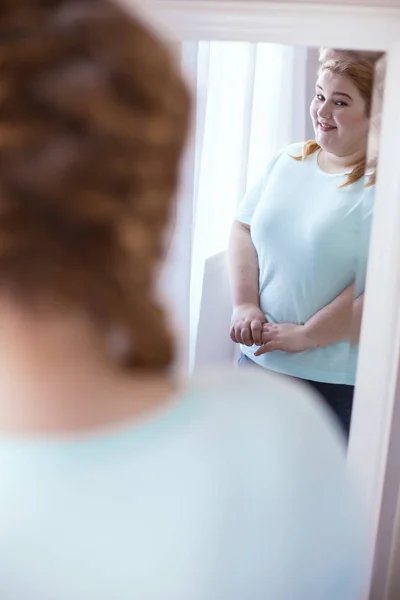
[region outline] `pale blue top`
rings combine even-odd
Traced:
[[[0,438],[0,587],[2,599],[16,600],[362,600],[366,575],[367,547],[358,499],[347,474],[344,443],[328,412],[303,385],[262,371],[258,373],[229,373],[199,378],[181,398],[177,398],[163,413],[118,429],[62,439]]]
[[[238,211],[237,220],[251,225],[252,239],[258,255],[259,269],[260,306],[269,322],[303,324],[334,299],[356,279],[357,296],[364,290],[368,250],[368,224],[371,220],[374,187],[364,187],[364,179],[344,188],[339,187],[346,179],[346,174],[327,174],[319,168],[316,152],[300,163],[291,157],[302,155],[302,144],[295,144],[281,151],[271,162],[261,180],[246,196]],[[241,346],[246,355],[264,368],[301,378],[320,382],[354,384],[357,361],[358,346],[351,347],[349,341],[294,354],[276,351],[255,358],[256,347]]]

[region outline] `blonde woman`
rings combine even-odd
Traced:
[[[2,1],[0,61],[1,115],[0,162],[0,594],[7,600],[296,600],[359,600],[363,593],[365,544],[359,505],[346,474],[344,450],[340,437],[322,408],[302,387],[263,374],[220,374],[185,383],[170,378],[175,346],[163,311],[155,302],[153,289],[162,255],[189,116],[189,97],[179,73],[163,45],[140,23],[107,0],[51,1]]]
[[[244,199],[232,231],[230,250],[231,277],[234,305],[231,329],[232,340],[242,345],[241,365],[259,367],[301,379],[316,388],[339,419],[347,436],[350,428],[359,333],[363,301],[363,289],[368,250],[360,235],[362,219],[370,219],[370,212],[362,210],[366,203],[371,206],[374,189],[374,172],[366,172],[366,159],[375,61],[379,55],[375,53],[363,53],[334,50],[321,50],[318,79],[310,110],[316,140],[287,147],[273,159],[259,183]]]

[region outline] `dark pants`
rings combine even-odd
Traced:
[[[350,385],[342,384],[324,383],[307,380],[301,380],[315,389],[324,400],[339,421],[348,440],[350,430],[354,390],[354,386]],[[242,354],[239,360],[239,366],[244,367],[250,367],[263,368],[246,356]]]

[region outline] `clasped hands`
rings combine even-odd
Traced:
[[[290,353],[296,353],[304,351],[314,347],[309,337],[305,326],[291,323],[284,323],[276,324],[267,322],[265,316],[257,306],[253,305],[242,305],[235,308],[232,317],[230,334],[232,341],[248,346],[256,345],[260,346],[254,354],[258,356],[278,350]]]

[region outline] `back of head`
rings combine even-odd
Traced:
[[[32,309],[65,307],[84,311],[94,319],[105,335],[115,327],[127,333],[130,349],[126,365],[160,369],[169,365],[173,356],[173,344],[164,322],[164,316],[152,297],[156,268],[163,254],[163,233],[169,218],[189,117],[189,96],[179,73],[164,45],[138,21],[109,0],[4,0],[0,15],[0,91],[1,97],[0,148],[0,293]],[[148,323],[157,334],[157,345],[148,331]]]

